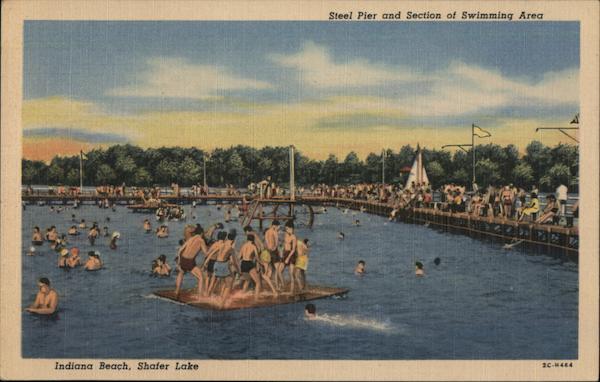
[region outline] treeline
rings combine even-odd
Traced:
[[[112,184],[134,186],[169,185],[174,182],[182,186],[203,183],[203,161],[206,153],[207,184],[214,187],[229,184],[242,187],[261,180],[270,175],[274,181],[285,185],[289,179],[288,147],[266,147],[259,149],[241,145],[224,149],[215,149],[209,153],[195,148],[168,147],[143,149],[132,145],[118,145],[105,149],[95,149],[84,154],[84,185]],[[535,184],[542,190],[552,190],[562,182],[575,192],[578,181],[578,147],[564,144],[548,147],[537,141],[532,141],[527,147],[524,155],[520,156],[516,146],[480,145],[476,147],[476,172],[477,182],[480,186],[513,184],[528,188]],[[318,183],[335,184],[347,184],[363,182],[381,182],[382,170],[382,153],[371,153],[363,161],[352,151],[341,160],[333,154],[325,160],[313,160],[296,151],[296,183],[306,185]],[[431,183],[436,187],[450,182],[470,186],[472,168],[471,153],[459,150],[453,153],[446,151],[424,149],[423,154],[425,166]],[[39,161],[22,160],[22,184],[79,185],[79,155],[67,157],[54,157],[49,164]],[[387,149],[385,163],[386,183],[403,183],[408,175],[400,170],[412,165],[416,148],[406,145],[396,151]]]

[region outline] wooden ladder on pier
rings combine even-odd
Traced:
[[[242,220],[242,227],[244,227],[248,226],[252,222],[254,215],[256,212],[260,204],[259,200],[253,200],[246,212]]]

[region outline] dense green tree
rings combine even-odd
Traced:
[[[165,147],[144,149],[130,145],[118,145],[103,149],[99,148],[87,152],[83,161],[84,185],[125,183],[130,186],[169,185],[175,181],[183,186],[202,183],[205,156],[209,186],[222,186],[226,184],[245,186],[252,182],[257,182],[270,175],[274,182],[286,186],[289,181],[289,148],[268,146],[260,149],[240,145],[227,148],[218,148],[209,153],[195,148]],[[576,190],[578,181],[578,146],[561,144],[551,148],[535,141],[527,146],[524,156],[520,157],[517,147],[510,145],[503,147],[492,144],[480,145],[475,148],[476,160],[477,183],[482,187],[490,183],[498,185],[512,183],[529,189],[535,182],[543,191],[552,191],[560,182],[568,185],[571,190]],[[309,159],[296,150],[295,155],[296,181],[299,186],[317,183],[340,184],[363,182],[382,182],[382,152],[369,153],[363,162],[353,151],[345,156],[341,163],[334,154],[323,160]],[[423,149],[423,159],[431,181],[435,187],[451,182],[470,186],[472,172],[471,151],[457,150],[453,153],[442,150]],[[56,157],[48,164],[38,161],[22,160],[22,184],[79,184],[79,154],[69,157]],[[400,172],[403,167],[412,165],[416,150],[413,146],[405,145],[397,151],[385,149],[385,183],[404,184],[406,175]]]
[[[431,184],[438,185],[442,184],[444,181],[446,176],[446,172],[440,163],[436,161],[427,162],[426,170]]]
[[[571,176],[570,170],[568,166],[561,163],[558,163],[551,167],[547,173],[540,180],[540,184],[543,188],[552,190],[561,184],[569,185]]]
[[[118,181],[115,172],[110,166],[106,164],[101,164],[98,168],[96,175],[96,180],[95,185],[112,184]]]
[[[523,162],[516,165],[514,169],[513,174],[511,181],[514,184],[527,189],[531,187],[534,180],[533,169],[528,163]]]
[[[156,166],[156,174],[155,181],[160,184],[169,185],[177,181],[179,176],[175,162],[175,161],[168,159],[164,159]]]
[[[480,186],[486,187],[489,185],[495,185],[502,184],[501,179],[500,169],[498,164],[490,159],[485,158],[476,162],[476,180]]]

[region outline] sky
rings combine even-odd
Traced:
[[[24,26],[23,131],[23,157],[48,161],[55,155],[71,155],[97,147],[128,143],[144,147],[193,146],[207,150],[241,144],[257,147],[293,145],[310,158],[322,159],[333,153],[342,159],[352,150],[362,157],[385,148],[396,150],[408,143],[438,150],[443,144],[470,143],[470,127],[473,122],[493,135],[476,143],[516,144],[522,151],[531,140],[537,139],[548,145],[569,141],[564,135],[552,131],[534,132],[539,126],[567,126],[579,109],[579,22],[381,22],[259,21],[26,21]]]

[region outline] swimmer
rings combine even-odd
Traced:
[[[120,237],[120,233],[118,232],[113,232],[109,246],[111,250],[116,250],[117,248],[117,241]]]
[[[48,230],[46,234],[46,238],[49,243],[50,241],[50,245],[52,249],[55,249],[56,247],[56,242],[58,239],[58,233],[55,226],[51,226]]]
[[[288,273],[289,271],[290,285],[290,291],[293,296],[295,289],[294,275],[295,265],[297,255],[297,237],[295,236],[293,223],[292,221],[288,221],[285,226],[284,239],[284,243],[283,258],[285,266],[289,266]]]
[[[103,228],[102,236],[104,237],[108,237],[110,235],[108,229],[107,225],[106,227],[105,225]]]
[[[345,234],[343,232],[339,232],[338,235],[338,239],[340,240],[344,240],[345,238]]]
[[[236,234],[235,230],[231,230],[228,234],[226,239],[217,257],[214,269],[214,276],[220,284],[223,284],[222,289],[219,295],[221,301],[220,305],[223,307],[228,298],[231,291],[232,290],[235,277],[235,273],[231,273],[232,266],[236,272],[241,274],[240,266],[235,255],[235,242]]]
[[[366,264],[364,260],[359,260],[356,267],[355,268],[354,273],[357,275],[362,275],[366,273]]]
[[[259,273],[263,281],[265,281],[271,290],[274,295],[279,295],[271,280],[272,273],[273,271],[271,261],[271,254],[261,239],[259,234],[255,232],[249,225],[243,228],[246,235],[253,235],[254,239],[253,243],[257,248],[259,255],[257,259],[257,264],[260,268],[259,269]]]
[[[298,284],[300,291],[304,290],[306,286],[306,274],[309,258],[309,239],[305,239],[302,241],[298,241],[297,249],[298,255],[296,259],[295,267],[294,272],[294,279]]]
[[[71,221],[74,223],[76,223],[76,218],[75,214],[72,214],[71,217]]]
[[[417,261],[415,264],[416,268],[415,275],[419,277],[424,276],[424,272],[423,265],[421,262]]]
[[[148,233],[152,231],[152,227],[150,221],[147,219],[145,219],[143,223],[143,228],[146,233]]]
[[[209,247],[208,252],[205,257],[205,259],[201,268],[206,272],[207,276],[204,283],[205,295],[210,295],[215,284],[216,280],[214,276],[214,266],[216,262],[218,256],[227,238],[228,234],[224,231],[220,231],[217,235],[217,240]]]
[[[276,289],[280,290],[284,284],[283,275],[284,265],[278,249],[279,243],[279,234],[280,224],[278,220],[274,220],[269,228],[265,233],[265,240],[266,248],[270,253],[271,261],[275,269],[275,285]]]
[[[169,231],[168,226],[164,225],[162,225],[157,229],[156,234],[156,236],[159,238],[167,238],[169,235]]]
[[[43,277],[38,280],[39,293],[36,296],[34,303],[29,307],[25,310],[31,313],[46,315],[50,315],[54,313],[57,309],[58,305],[58,293],[54,289],[50,288],[50,282],[47,278]]]
[[[35,256],[35,252],[36,250],[34,246],[31,246],[29,249],[28,253],[27,251],[27,256]]]
[[[69,254],[69,250],[66,248],[62,248],[59,252],[58,264],[58,268],[68,268],[67,263],[68,256]]]
[[[97,225],[95,224],[94,224],[88,233],[88,238],[90,245],[94,246],[96,238],[97,238],[98,234],[99,234]]]
[[[44,240],[39,227],[35,225],[34,230],[32,237],[32,244],[36,246],[37,246],[43,245]]]
[[[179,298],[180,291],[183,280],[186,273],[191,272],[198,282],[198,297],[201,296],[203,281],[203,276],[202,271],[196,264],[195,260],[200,251],[207,255],[207,249],[206,244],[203,238],[204,231],[200,224],[194,225],[187,225],[184,230],[184,235],[185,241],[179,250],[178,255],[178,273],[176,281],[175,299]]]
[[[70,252],[71,254],[67,260],[66,265],[70,268],[74,268],[80,265],[81,265],[81,259],[79,254],[79,250],[77,247],[73,247]]]
[[[153,266],[152,273],[157,276],[170,276],[171,271],[171,267],[168,264],[166,260],[166,256],[162,253],[157,259],[153,261]]]
[[[265,247],[264,243],[263,241],[257,233],[255,232],[251,226],[247,226],[245,227],[244,228],[244,233],[245,235],[252,234],[254,235],[254,243],[260,253]]]
[[[305,306],[304,314],[307,319],[315,319],[317,315],[316,311],[316,307],[314,304],[310,303]]]
[[[79,233],[76,225],[73,225],[68,229],[67,234],[73,236],[79,235]]]
[[[356,219],[354,223],[354,225],[358,227],[359,225],[360,227],[360,220],[358,219]]]
[[[224,220],[227,224],[228,223],[231,221],[231,209],[228,207],[225,212],[224,216]]]
[[[437,266],[441,263],[441,259],[438,257],[437,256],[434,260],[434,264]]]
[[[89,251],[88,254],[88,259],[84,265],[84,269],[87,271],[96,271],[102,268],[103,264],[97,251]]]
[[[205,242],[209,247],[214,241],[213,236],[216,231],[224,229],[224,225],[223,224],[219,222],[210,226],[204,233],[203,236]]]
[[[252,234],[247,236],[247,240],[240,249],[240,258],[241,262],[240,267],[241,279],[244,280],[243,291],[247,290],[251,279],[255,284],[254,299],[257,300],[261,289],[261,281],[256,266],[255,261],[258,257],[258,252],[256,247],[254,244],[254,238]]]
[[[105,219],[105,222],[110,222],[110,217],[107,216]],[[113,210],[114,212],[114,209]]]
[[[85,219],[81,219],[79,226],[79,228],[83,229],[87,228],[86,224]]]

